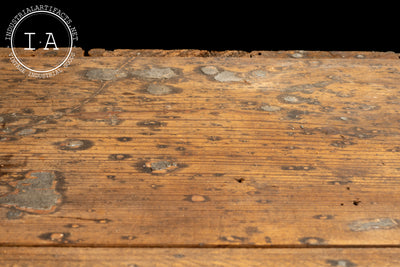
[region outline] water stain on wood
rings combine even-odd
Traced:
[[[162,144],[158,144],[157,147],[157,148],[164,149],[162,148],[167,148],[170,146]]]
[[[344,122],[354,123],[359,121],[358,119],[350,117],[344,116],[340,116],[338,117],[333,117],[332,119]]]
[[[81,120],[87,122],[103,122],[109,125],[114,126],[119,125],[124,122],[124,119],[119,118],[119,114],[120,114],[126,110],[121,109],[123,108],[113,106],[111,107],[107,107],[103,108],[96,112],[84,112],[82,111],[74,116]]]
[[[216,67],[211,65],[209,66],[204,66],[200,68],[201,72],[207,75],[215,75],[219,73],[219,69]]]
[[[223,139],[219,136],[209,136],[207,139],[211,141],[219,141]]]
[[[309,114],[309,112],[305,110],[291,109],[293,110],[288,110],[288,111],[285,118],[289,120],[299,120],[303,118],[303,116]]]
[[[267,104],[263,104],[265,105],[261,105],[259,109],[263,111],[272,112],[276,112],[281,110],[282,108],[278,106],[269,105]]]
[[[32,128],[21,128],[23,129],[18,129],[15,133],[16,135],[23,136],[32,135],[36,133],[38,129]]]
[[[259,230],[257,226],[249,226],[245,228],[245,230],[246,234],[250,236],[250,235],[262,233],[263,232]]]
[[[146,127],[153,131],[157,131],[161,130],[158,128],[164,127],[168,124],[167,123],[153,120],[146,120],[144,121],[140,121],[135,124],[139,127]]]
[[[176,258],[181,259],[179,258],[183,258],[186,256],[183,254],[173,254],[173,257]]]
[[[250,75],[251,76],[255,78],[265,78],[267,76],[267,72],[261,69],[258,69],[254,70],[249,73]]]
[[[220,82],[239,82],[243,81],[243,78],[236,76],[238,75],[234,72],[228,71],[223,71],[214,76],[214,79]]]
[[[259,103],[255,101],[240,101],[239,106],[242,110],[254,110],[258,109],[255,107],[260,104]]]
[[[177,72],[179,72],[177,70],[169,67],[152,67],[148,68],[142,69],[132,71],[131,74],[135,77],[145,79],[169,79],[178,76]]]
[[[378,130],[369,130],[359,127],[352,127],[348,129],[344,131],[343,130],[343,134],[361,139],[367,139],[375,137],[380,133],[382,132]]]
[[[342,148],[346,148],[348,146],[355,145],[356,143],[349,140],[338,140],[331,142],[330,145],[336,147]]]
[[[313,129],[326,135],[339,135],[341,138],[341,140],[336,140],[331,142],[332,147],[333,146],[340,147],[345,147],[347,146],[356,144],[353,140],[354,138],[361,139],[366,139],[373,138],[377,136],[383,132],[380,130],[370,129],[366,129],[359,127],[342,128],[342,129],[335,127],[318,127]]]
[[[323,220],[331,220],[335,218],[333,217],[335,216],[331,215],[320,214],[318,215],[313,216],[314,219]]]
[[[236,236],[237,235],[233,235],[229,236],[223,236],[219,237],[219,240],[224,242],[235,243],[243,243],[247,242],[248,238],[244,237]]]
[[[209,197],[204,195],[199,195],[196,194],[192,195],[185,195],[184,201],[194,202],[198,203],[199,202],[206,202],[210,201],[210,198]]]
[[[290,93],[291,92],[301,92],[307,94],[311,94],[316,90],[318,90],[323,88],[332,83],[331,81],[320,81],[322,82],[318,82],[310,84],[305,84],[290,86],[281,90],[284,92]]]
[[[133,157],[129,154],[110,154],[108,158],[109,160],[118,161],[126,160],[127,159],[131,158]]]
[[[341,259],[337,260],[329,259],[325,261],[325,262],[331,266],[336,267],[355,267],[358,265],[347,259]]]
[[[117,137],[116,140],[120,142],[128,142],[132,140],[132,137]]]
[[[351,222],[348,226],[351,231],[359,232],[363,231],[378,230],[387,230],[397,228],[399,227],[399,220],[390,218],[376,218],[378,219],[373,219],[359,220]]]
[[[292,104],[300,104],[304,103],[309,104],[320,104],[318,100],[309,98],[306,98],[299,96],[291,94],[282,94],[277,97],[277,98],[281,103]]]
[[[82,150],[86,150],[92,147],[94,144],[91,140],[75,139],[68,139],[63,141],[54,143],[54,145],[58,147],[58,149],[63,150],[75,151]]]
[[[181,93],[183,90],[180,88],[175,87],[173,86],[162,84],[149,84],[142,90],[139,91],[141,92],[158,96],[174,94]]]
[[[9,209],[9,210],[6,215],[7,217],[7,219],[12,220],[19,219],[23,217],[24,212],[13,207],[12,207],[10,208]]]
[[[178,169],[187,167],[187,165],[183,163],[179,163],[172,159],[164,158],[160,158],[156,159],[139,160],[134,166],[139,172],[140,172],[153,174],[151,175],[161,175],[176,171]]]
[[[338,180],[328,181],[327,184],[332,185],[347,185],[352,183],[352,181],[351,180],[347,180],[343,179],[345,180]]]
[[[154,161],[156,162],[151,162],[147,164],[148,165],[146,166],[151,168],[153,172],[156,171],[166,170],[172,167],[176,167],[177,165],[176,163],[168,161]]]
[[[327,242],[323,239],[318,237],[303,237],[305,238],[300,238],[299,241],[300,243],[308,245],[322,245],[326,243]]]
[[[283,170],[287,170],[304,171],[308,171],[313,170],[316,168],[312,166],[281,166],[281,169]]]
[[[85,75],[89,80],[95,80],[106,81],[115,80],[115,79],[127,77],[127,74],[124,72],[114,69],[91,69],[87,71]]]
[[[124,240],[133,240],[137,238],[136,236],[129,235],[128,235],[121,236],[121,239]]]
[[[365,111],[377,110],[380,109],[380,106],[374,105],[362,104],[358,106],[358,109]]]
[[[230,71],[225,70],[221,70],[214,66],[210,65],[211,66],[206,66],[200,67],[200,71],[204,74],[210,76],[214,78],[214,80],[221,82],[240,82],[245,80],[242,77],[238,76],[238,73]]]

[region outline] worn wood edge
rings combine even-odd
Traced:
[[[391,51],[384,52],[378,51],[316,51],[294,50],[269,51],[265,50],[248,51],[238,50],[212,51],[207,50],[191,49],[163,50],[165,49],[124,49],[108,50],[101,48],[97,48],[85,51],[81,48],[73,48],[74,56],[77,57],[156,57],[228,57],[251,58],[295,58],[299,59],[328,58],[336,58],[375,59],[399,59],[399,54]],[[45,51],[39,49],[34,52],[30,51],[24,52],[23,56],[40,56],[49,56],[49,52],[53,57],[58,55],[52,51]],[[11,52],[10,48],[0,48],[0,57],[10,57]]]
[[[103,49],[92,49],[88,52],[88,56],[99,57],[131,56],[142,57],[229,57],[252,58],[352,58],[363,59],[370,58],[399,59],[399,55],[391,51],[385,52],[357,51],[315,51],[293,50],[271,51],[262,50],[256,51],[229,50],[221,51],[198,50],[194,49],[167,50],[157,49],[119,49],[111,51]]]
[[[158,248],[154,249],[144,248],[79,248],[19,247],[2,247],[0,251],[0,262],[2,266],[46,266],[76,266],[155,266],[201,266],[205,264],[209,266],[349,266],[399,266],[400,262],[399,254],[400,248],[360,248],[348,249],[332,248],[324,249],[320,248],[304,249],[233,249],[179,248]]]

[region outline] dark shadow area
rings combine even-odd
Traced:
[[[22,9],[39,4],[53,5],[69,15],[78,32],[79,40],[76,45],[88,50],[92,48],[121,49],[195,49],[218,50],[328,50],[389,51],[400,52],[400,45],[398,39],[396,8],[388,6],[383,7],[368,5],[353,7],[347,4],[334,2],[318,6],[314,4],[283,2],[276,3],[264,2],[219,2],[215,1],[189,2],[119,1],[93,2],[89,6],[68,1],[59,2],[53,1],[15,1],[15,3],[8,3],[0,10],[0,35],[2,36],[0,46],[5,47],[10,44],[3,39],[11,19]]]

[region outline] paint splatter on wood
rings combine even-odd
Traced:
[[[63,179],[60,174],[57,174],[52,171],[41,171],[31,171],[25,174],[25,178],[10,183],[14,190],[0,197],[0,205],[7,207],[13,208],[31,213],[40,214],[44,214],[54,212],[58,206],[62,201],[61,186],[62,188]]]

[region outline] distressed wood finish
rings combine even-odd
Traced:
[[[398,257],[400,252],[398,248],[372,249],[322,249],[318,248],[300,249],[206,249],[184,248],[175,249],[169,248],[73,248],[20,248],[10,247],[8,248],[0,248],[0,252],[7,256],[1,266],[31,266],[33,261],[38,266],[106,266],[123,266],[127,267],[146,266],[231,266],[299,266],[322,267],[335,267],[378,266],[385,267],[400,266],[400,261]]]
[[[397,246],[400,239],[400,183],[399,90],[400,69],[398,56],[393,53],[320,52],[305,52],[301,51],[210,54],[199,51],[114,51],[92,50],[89,57],[78,56],[63,73],[49,79],[27,78],[13,66],[2,49],[0,62],[0,243],[4,246],[107,246],[138,247],[148,246],[201,247],[254,247]],[[311,255],[321,250],[309,250]],[[2,251],[17,251],[6,248]]]

